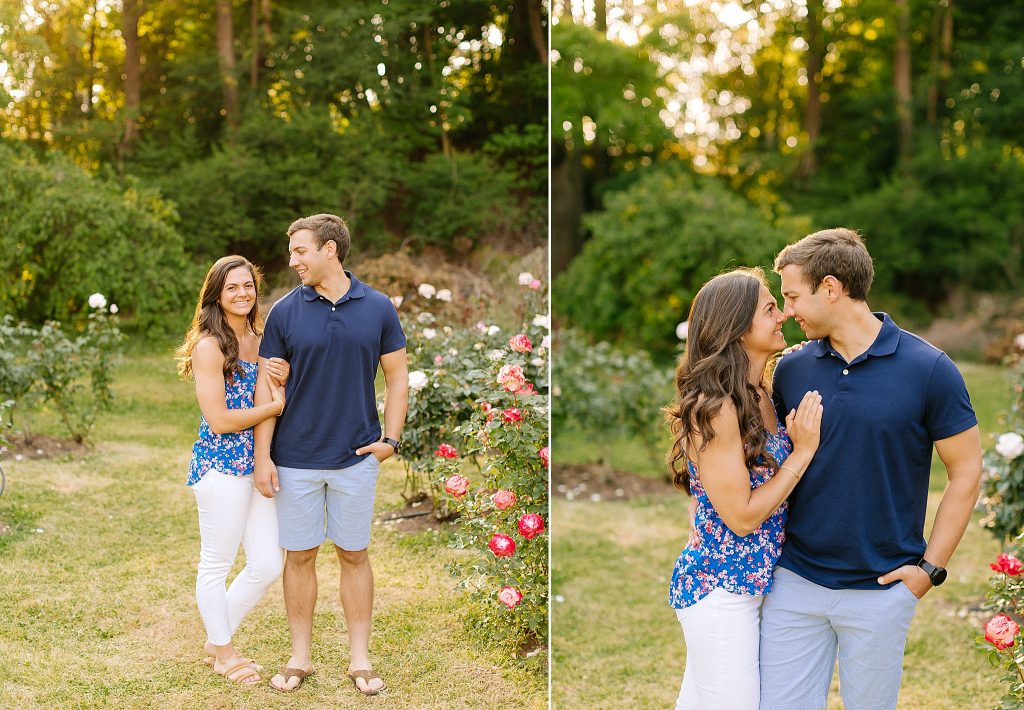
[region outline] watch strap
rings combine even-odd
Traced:
[[[380,440],[384,443],[391,445],[396,452],[399,450],[400,445],[400,441],[396,439],[388,437],[384,437]]]

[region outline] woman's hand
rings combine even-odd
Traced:
[[[820,428],[823,408],[821,395],[816,391],[809,391],[804,396],[798,408],[790,411],[786,418],[786,427],[794,446],[794,451],[798,449],[812,455],[816,452],[820,442]]]
[[[782,352],[783,357],[786,355],[799,350],[806,346],[809,341],[805,340],[785,348]]]
[[[267,371],[271,382],[283,386],[286,382],[290,374],[290,365],[285,359],[273,357],[275,358],[270,358],[266,361]]]
[[[278,417],[283,412],[286,405],[286,398],[284,384],[278,384],[273,377],[268,377],[268,384],[271,392],[272,398],[275,403],[280,403],[281,407]]]

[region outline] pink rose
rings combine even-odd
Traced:
[[[498,596],[499,601],[505,604],[510,610],[520,603],[523,597],[522,593],[517,588],[506,586],[499,591]]]
[[[521,333],[510,338],[509,343],[511,349],[516,352],[523,353],[532,352],[533,347],[531,342],[526,334]]]
[[[1003,553],[998,555],[995,563],[989,565],[994,571],[1006,574],[1010,576],[1018,576],[1024,571],[1024,567],[1019,559],[1011,555]]]
[[[532,539],[545,530],[542,516],[535,514],[525,514],[518,520],[518,529],[521,535],[527,539]]]
[[[469,482],[465,477],[458,475],[451,475],[445,482],[445,490],[450,494],[456,497],[460,497],[466,494],[468,488]]]
[[[540,280],[539,279],[535,279],[530,282],[529,286],[532,290],[536,290],[540,289],[541,285],[542,285]]]
[[[491,500],[498,509],[505,510],[515,505],[517,499],[515,494],[513,491],[503,489],[498,491],[491,496]]]
[[[497,377],[497,383],[503,386],[506,391],[514,393],[522,389],[525,384],[525,378],[522,367],[517,364],[503,366],[500,370]]]
[[[538,453],[542,461],[545,468],[548,468],[550,463],[549,454],[549,447],[546,446],[540,449]]]
[[[493,406],[488,402],[484,402],[481,406],[482,410],[486,416],[486,421],[491,422],[495,417],[497,412],[493,411]]]
[[[514,540],[510,537],[503,534],[497,533],[492,536],[488,544],[488,547],[496,557],[510,557],[515,554],[516,545]]]
[[[1019,631],[1019,627],[1014,621],[1004,614],[997,614],[985,624],[984,628],[985,634],[985,640],[993,644],[999,650],[1003,650],[1014,646],[1016,636]]]
[[[438,354],[439,355],[436,355],[434,359],[434,364],[439,365],[443,363],[444,359],[442,355]]]
[[[442,443],[434,453],[436,457],[452,459],[457,458],[458,454],[456,449],[448,443]]]
[[[536,392],[532,383],[526,383],[522,389],[517,393],[521,396],[531,396],[537,393]]]
[[[517,423],[523,421],[523,416],[520,410],[514,407],[506,408],[502,413],[502,418],[505,423]]]

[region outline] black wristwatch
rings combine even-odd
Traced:
[[[396,453],[399,451],[400,441],[392,438],[386,437],[382,437],[381,441],[392,446]]]
[[[947,571],[945,568],[936,566],[930,563],[923,558],[916,564],[927,573],[933,586],[939,586],[947,579]]]

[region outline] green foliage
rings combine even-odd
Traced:
[[[975,638],[975,648],[986,655],[992,668],[998,668],[1004,671],[1001,681],[1008,692],[1000,700],[999,708],[1024,708],[1024,648],[1019,633],[1019,626],[1015,631],[1012,626],[1005,630],[1012,638],[1006,639],[1000,631],[991,641],[986,634]],[[1020,558],[1024,535],[1019,535],[1014,542],[1014,554],[1000,554],[992,565],[995,572],[990,579],[984,607],[1008,618],[1008,625],[1020,622],[1024,611],[1024,578],[1021,574]],[[1011,645],[1005,648],[997,648],[996,643],[1003,645],[1008,641]]]
[[[599,339],[621,341],[631,348],[648,350],[659,360],[667,360],[675,351],[675,326],[686,319],[693,296],[705,281],[725,269],[736,266],[770,266],[775,255],[786,242],[786,236],[713,178],[702,178],[667,169],[648,170],[631,188],[607,196],[606,211],[589,215],[586,222],[593,235],[578,258],[555,283],[555,297],[561,316]]]
[[[983,480],[982,502],[987,513],[982,522],[999,540],[1006,541],[1017,538],[1024,532],[1024,443],[1019,443],[1024,436],[1024,357],[1018,352],[1010,356],[1009,361],[1014,373],[1013,397],[1007,423],[1007,430],[997,441],[996,449],[986,453]]]
[[[127,187],[90,175],[59,155],[38,161],[28,151],[0,145],[0,311],[34,323],[49,319],[64,320],[82,315],[89,294],[101,290],[143,329],[161,328],[168,316],[183,315],[191,295],[190,278],[192,271],[185,258],[183,239],[173,227],[174,209],[153,192],[130,183]]]
[[[52,406],[72,438],[79,443],[83,442],[94,427],[99,412],[110,409],[113,399],[111,388],[112,367],[119,358],[123,337],[116,323],[117,318],[101,307],[92,310],[79,328],[72,327],[70,334],[55,321],[48,321],[38,328],[34,328],[9,316],[0,321],[0,339],[5,344],[0,356],[0,396],[8,409],[18,409],[25,439],[32,440],[27,417],[38,406]]]
[[[582,334],[572,329],[562,328],[557,333],[558,375],[552,401],[552,426],[557,431],[586,432],[606,463],[611,460],[611,453],[603,447],[611,446],[616,437],[633,436],[641,443],[646,454],[656,466],[664,470],[664,418],[660,410],[671,402],[673,375],[671,368],[656,365],[647,352],[614,347],[606,341],[592,343]]]

